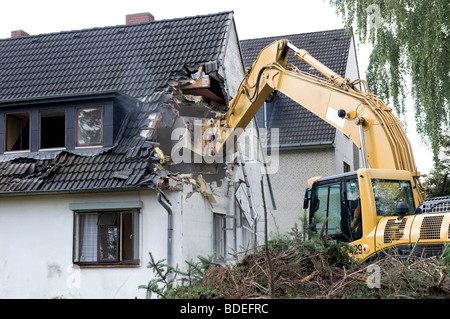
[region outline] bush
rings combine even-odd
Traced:
[[[268,246],[260,246],[254,254],[236,253],[236,263],[232,265],[220,265],[212,263],[212,256],[204,257],[199,256],[199,262],[187,261],[187,270],[184,272],[164,264],[164,260],[155,262],[152,255],[148,266],[157,276],[147,284],[139,287],[147,290],[147,297],[151,297],[153,292],[159,298],[208,298],[231,299],[270,298],[366,298],[450,298],[450,250],[448,246],[441,258],[412,258],[405,260],[391,256],[380,259],[372,263],[358,264],[349,258],[347,246],[325,241],[315,237],[307,240],[298,234],[298,230],[295,226],[289,236],[281,236],[270,242]],[[273,271],[269,273],[266,248],[268,249]],[[273,279],[273,291],[269,290],[269,284]]]

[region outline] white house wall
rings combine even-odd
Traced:
[[[338,130],[336,131],[335,140],[336,147],[335,150],[335,165],[336,169],[334,174],[344,173],[344,162],[349,165],[351,171],[357,169],[359,165],[354,163],[354,145],[352,141],[348,138],[341,132]]]
[[[278,172],[270,176],[277,208],[272,214],[269,219],[270,231],[272,237],[274,237],[287,234],[296,223],[300,226],[304,211],[303,208],[303,200],[305,191],[308,186],[307,182],[309,178],[317,176],[325,176],[335,174],[336,170],[335,148],[327,147],[329,148],[285,150],[280,151]]]
[[[52,298],[56,297],[73,298],[145,298],[145,290],[137,288],[146,283],[155,275],[147,268],[150,251],[157,260],[167,259],[167,225],[168,215],[165,209],[157,202],[156,192],[136,192],[54,195],[7,197],[1,198],[0,215],[0,280],[0,298]],[[80,268],[72,264],[73,226],[73,212],[69,207],[69,203],[104,202],[123,202],[125,201],[142,201],[142,207],[140,228],[140,266],[136,268]],[[211,252],[208,212],[202,209],[195,209],[193,204],[205,201],[200,198],[182,203],[181,192],[172,192],[167,195],[172,204],[173,218],[173,263],[182,264],[186,258]]]
[[[236,94],[241,83],[244,77],[244,66],[242,61],[238,37],[235,26],[234,21],[230,27],[229,36],[226,48],[226,54],[224,58],[223,65],[224,72],[223,76],[227,79],[228,93],[232,98]]]
[[[358,64],[356,50],[355,44],[354,37],[352,36],[350,44],[349,53],[346,66],[345,77],[351,79],[349,80],[354,81],[360,78]]]

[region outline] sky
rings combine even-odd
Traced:
[[[342,20],[335,14],[335,10],[329,4],[329,0],[287,0],[283,1],[269,0],[228,0],[224,1],[210,0],[124,0],[120,1],[112,0],[79,0],[75,1],[49,0],[22,0],[20,1],[4,1],[0,7],[0,39],[10,37],[13,30],[24,30],[30,35],[125,24],[125,16],[132,13],[149,12],[153,14],[156,20],[167,19],[229,11],[233,11],[238,34],[240,40],[255,38],[338,29],[343,28]],[[428,173],[432,167],[432,157],[429,150],[415,132],[415,125],[412,121],[414,117],[412,113],[407,117],[412,120],[408,125],[408,135],[412,144],[418,170],[422,173]],[[369,60],[370,48],[357,42],[357,56],[361,78],[365,80],[365,72]]]

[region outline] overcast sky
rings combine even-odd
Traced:
[[[0,38],[7,38],[11,36],[11,31],[21,29],[32,35],[97,27],[109,26],[125,24],[125,16],[130,13],[151,12],[157,20],[183,17],[227,11],[233,11],[239,38],[244,39],[337,29],[343,28],[343,23],[329,4],[329,0],[287,0],[283,1],[269,0],[227,0],[223,1],[213,0],[83,0],[72,1],[51,0],[24,0],[20,1],[3,1],[0,10]],[[420,140],[414,132],[414,125],[410,124],[408,131],[408,135],[412,142],[419,171],[426,173],[431,167],[432,158],[427,148],[423,146]],[[363,46],[358,46],[357,54],[361,78],[365,79],[365,71],[367,66],[370,50]],[[413,118],[412,113],[408,118]]]

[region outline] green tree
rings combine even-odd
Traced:
[[[424,181],[425,185],[427,188],[427,198],[431,198],[441,196],[450,196],[450,135],[445,135],[441,143],[442,145],[439,156],[439,168],[435,168],[428,174],[424,175],[425,180]]]
[[[432,150],[435,167],[439,169],[439,152],[443,135],[448,133],[449,115],[449,43],[448,39],[450,31],[449,21],[450,17],[449,0],[329,0],[343,20],[347,29],[354,28],[362,43],[369,43],[373,46],[366,77],[372,91],[386,101],[391,101],[398,114],[403,117],[406,113],[405,98],[409,90],[414,101],[414,115],[418,133],[429,142]]]

